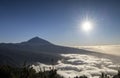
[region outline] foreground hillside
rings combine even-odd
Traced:
[[[48,68],[51,70],[47,71],[45,69],[38,72],[37,72],[31,67],[24,64],[21,68],[13,67],[5,65],[1,66],[0,64],[0,78],[64,78],[64,77],[57,74],[57,70],[53,68]],[[120,78],[120,72],[118,69],[118,73],[115,75],[108,75],[104,73],[101,73],[99,76],[99,78]],[[71,78],[89,78],[85,75],[81,76],[77,76]]]

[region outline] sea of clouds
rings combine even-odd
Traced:
[[[73,46],[76,48],[83,49],[91,51],[99,52],[102,53],[115,55],[120,56],[120,45],[100,45],[96,46]]]
[[[91,55],[81,54],[62,54],[60,55],[64,58],[60,60],[59,60],[57,65],[54,65],[54,68],[55,68],[59,71],[56,72],[60,75],[65,77],[66,78],[70,78],[68,77],[72,78],[76,76],[86,75],[87,77],[92,78],[99,78],[99,75],[103,72],[110,75],[115,75],[117,72],[117,70],[119,66],[119,64],[114,64],[110,59],[104,58],[99,58],[95,56]],[[53,67],[52,65],[46,65],[41,63],[37,63],[37,65],[32,65],[32,66],[37,72],[44,69],[40,69],[41,68],[45,68],[47,70],[49,70],[49,67]],[[108,48],[106,45],[104,50],[109,50],[109,49],[106,48]],[[113,47],[113,50],[115,50],[115,46],[113,46]],[[102,50],[100,52],[103,50],[103,46],[98,49],[102,48]],[[92,46],[91,50],[93,50],[93,48]],[[120,52],[120,49],[116,49],[119,50]],[[87,50],[88,50],[88,48],[86,48]],[[95,51],[96,49],[96,48],[94,49]],[[110,47],[111,47],[112,47],[111,45]],[[89,47],[89,51],[90,49]],[[112,52],[111,50],[110,50],[110,51]],[[110,48],[111,49],[112,49],[112,48]]]

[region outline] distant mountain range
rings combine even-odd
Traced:
[[[81,53],[90,54],[94,54],[94,52],[92,52],[80,49],[73,48],[61,46],[55,45],[51,43],[50,42],[45,40],[38,37],[35,37],[27,41],[19,43],[1,43],[0,46],[0,64],[5,64],[14,65],[18,66],[23,64],[25,61],[29,64],[35,63],[36,62],[40,62],[44,63],[49,64],[51,63],[51,59],[54,59],[55,64],[60,58],[61,60],[61,58],[60,54],[73,53]],[[98,55],[100,54],[98,53],[97,53]]]

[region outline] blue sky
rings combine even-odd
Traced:
[[[15,42],[13,43],[24,41],[36,36],[40,36],[39,37],[47,40],[56,44],[73,46],[76,45],[87,45],[106,44],[120,44],[120,1],[118,0],[1,0],[0,3],[0,42]],[[80,29],[80,26],[83,21],[85,21],[86,16],[87,16],[89,20],[93,22],[94,26],[94,28],[89,34],[89,35],[84,32]]]

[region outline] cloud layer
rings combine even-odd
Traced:
[[[63,59],[58,61],[58,64],[54,66],[57,70],[58,68],[58,74],[59,74],[65,77],[65,78],[74,77],[77,75],[78,76],[85,75],[89,77],[89,78],[93,77],[97,78],[102,72],[104,72],[110,75],[113,75],[117,73],[117,70],[116,70],[118,66],[118,65],[113,64],[111,60],[104,58],[99,58],[95,56],[82,54],[62,54],[60,55],[64,58]],[[35,71],[39,71],[41,66],[41,68],[47,67],[46,68],[46,70],[49,70],[49,67],[52,67],[52,65],[47,65],[40,63],[39,62],[37,66],[33,65],[33,68],[37,70]]]
[[[99,46],[73,46],[76,48],[88,50],[102,53],[115,55],[120,56],[120,45],[103,45]]]

